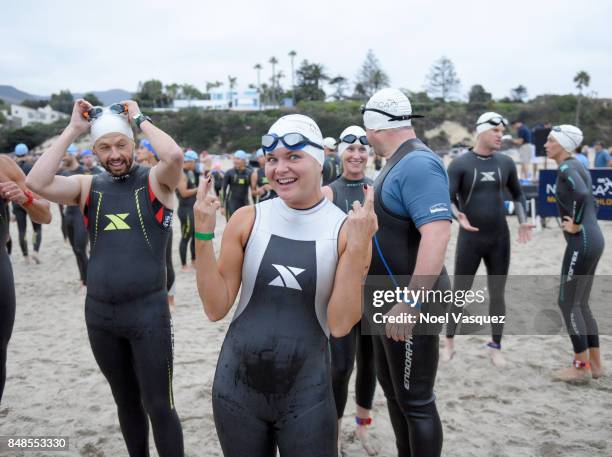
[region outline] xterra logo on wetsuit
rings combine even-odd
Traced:
[[[486,181],[491,181],[495,182],[496,181],[494,176],[495,172],[493,171],[491,172],[481,172],[482,177],[481,178],[481,182]]]
[[[302,289],[295,277],[305,271],[305,269],[290,266],[286,267],[282,265],[272,264],[273,267],[278,271],[280,275],[270,282],[269,285],[280,287],[292,288],[301,291]]]
[[[104,229],[104,231],[115,230],[129,230],[130,226],[124,222],[129,215],[129,213],[123,213],[119,214],[110,214],[104,215],[111,221]]]

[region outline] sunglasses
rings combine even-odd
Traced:
[[[505,118],[500,116],[497,116],[493,117],[488,120],[481,122],[475,125],[477,126],[485,124],[489,124],[494,126],[498,126],[502,124],[506,127],[509,125],[508,120]]]
[[[362,136],[358,137],[353,134],[349,134],[344,137],[340,138],[340,142],[343,142],[348,144],[352,144],[358,141],[363,145],[367,146],[368,144],[369,146],[368,140],[366,136]]]
[[[405,115],[394,115],[378,109],[372,108],[367,108],[363,104],[360,109],[362,115],[367,111],[375,112],[389,117],[389,121],[401,121],[425,117],[422,115],[415,115],[411,114]]]
[[[320,144],[315,143],[300,133],[288,133],[280,137],[275,134],[267,134],[262,136],[261,146],[264,152],[269,152],[275,150],[280,141],[287,149],[294,150],[300,149],[308,144],[322,150],[323,148]]]
[[[95,119],[101,116],[104,112],[106,108],[99,106],[95,106],[83,114],[83,117],[91,122]],[[122,114],[128,112],[127,104],[116,103],[109,106],[108,109],[111,113],[116,114]]]

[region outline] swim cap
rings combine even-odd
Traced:
[[[239,150],[234,153],[234,158],[244,160],[248,160],[248,155],[245,151],[241,150]]]
[[[363,121],[366,129],[383,130],[411,126],[412,109],[411,104],[407,96],[398,89],[388,88],[377,91],[364,106],[363,117]],[[408,119],[400,119],[392,120],[396,116],[406,116]],[[391,117],[379,112],[368,110],[375,109],[391,115]]]
[[[24,143],[20,143],[15,146],[14,152],[16,156],[22,156],[26,155],[29,151],[29,148]]]
[[[508,126],[508,120],[499,114],[494,112],[486,112],[479,117],[476,123],[476,130],[477,134],[479,134],[489,130],[495,128],[501,124]]]
[[[262,148],[260,148],[256,151],[255,155],[257,158],[261,157],[265,155]]]
[[[222,167],[222,165],[220,161],[219,160],[215,160],[212,166],[213,170],[220,171]]]
[[[93,155],[93,151],[90,149],[86,149],[82,151],[80,157],[84,157]]]
[[[313,119],[307,116],[298,114],[292,114],[281,117],[269,129],[268,134],[274,134],[281,137],[288,133],[300,133],[314,143],[322,146],[323,140],[322,134],[318,126]],[[322,166],[324,161],[324,153],[323,149],[319,149],[314,146],[307,144],[300,149],[310,155]],[[279,141],[276,147],[278,149],[285,146]]]
[[[66,151],[70,154],[70,155],[75,156],[78,151],[78,147],[74,144],[70,144]]]
[[[133,132],[126,114],[115,114],[105,107],[103,110],[102,114],[94,119],[91,124],[91,131],[92,145],[94,145],[102,136],[113,133],[123,134],[133,141],[134,137]]]
[[[184,160],[187,161],[197,161],[198,159],[198,155],[195,151],[191,150],[189,150],[185,152],[184,156]]]
[[[365,130],[359,126],[355,125],[346,128],[340,135],[340,142],[338,145],[338,152],[341,157],[343,153],[350,145],[350,144],[354,144],[361,145],[358,139],[355,143],[346,143],[341,140],[348,135],[354,135],[358,138],[366,135]],[[370,145],[365,146],[369,154],[370,151]]]
[[[331,137],[327,137],[323,139],[323,146],[329,149],[334,150],[336,149],[336,140],[333,138]]]
[[[583,140],[583,135],[582,131],[578,128],[572,125],[565,124],[565,125],[554,126],[550,132],[550,136],[553,136],[562,147],[568,152],[573,152],[579,147]]]

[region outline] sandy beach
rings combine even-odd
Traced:
[[[604,377],[585,386],[551,382],[550,372],[568,365],[572,357],[568,336],[509,336],[504,337],[504,350],[508,363],[505,369],[495,369],[486,356],[484,336],[457,336],[457,354],[450,364],[440,365],[436,385],[437,403],[443,423],[445,436],[443,455],[457,457],[612,457],[612,376]],[[0,436],[62,435],[70,438],[70,451],[66,453],[5,453],[1,455],[118,457],[127,455],[109,386],[96,365],[88,342],[84,319],[84,295],[79,291],[78,270],[70,246],[62,241],[57,205],[53,205],[53,223],[43,228],[42,264],[33,266],[24,264],[17,242],[16,224],[10,225],[14,244],[12,256],[17,294],[17,314],[8,356],[8,375],[0,418]],[[210,395],[217,357],[232,315],[217,323],[209,322],[204,315],[195,284],[195,273],[179,273],[178,238],[174,235],[174,264],[177,271],[177,310],[173,317],[175,344],[174,391],[176,407],[183,425],[186,457],[221,456],[213,420]],[[558,275],[565,245],[562,234],[554,222],[537,234],[531,244],[519,245],[516,241],[516,220],[508,218],[513,239],[510,274],[541,274]],[[381,389],[377,387],[371,436],[382,456],[396,456],[394,439]],[[354,381],[341,431],[342,455],[354,457],[366,455],[354,435]],[[601,337],[604,364],[612,375],[612,337]],[[609,244],[597,270],[598,275],[612,275],[612,263]],[[447,254],[447,267],[452,274],[458,224],[453,224],[453,236]],[[612,241],[612,222],[601,222],[605,238]],[[217,249],[225,222],[219,215],[216,242]],[[175,216],[175,233],[181,229]],[[156,454],[151,438],[151,456]],[[236,439],[240,439],[240,430],[236,430]]]

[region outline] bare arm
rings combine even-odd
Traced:
[[[451,234],[449,221],[445,220],[438,220],[423,225],[418,228],[421,236],[415,267],[409,287],[412,290],[416,290],[422,287],[427,290],[431,288],[437,279],[443,268],[446,250]]]
[[[198,188],[188,189],[187,182],[187,178],[183,173],[178,184],[177,189],[179,193],[182,198],[188,198],[193,196],[197,194]]]
[[[333,190],[328,186],[323,186],[321,189],[321,190],[323,194],[328,200],[333,202]]]

